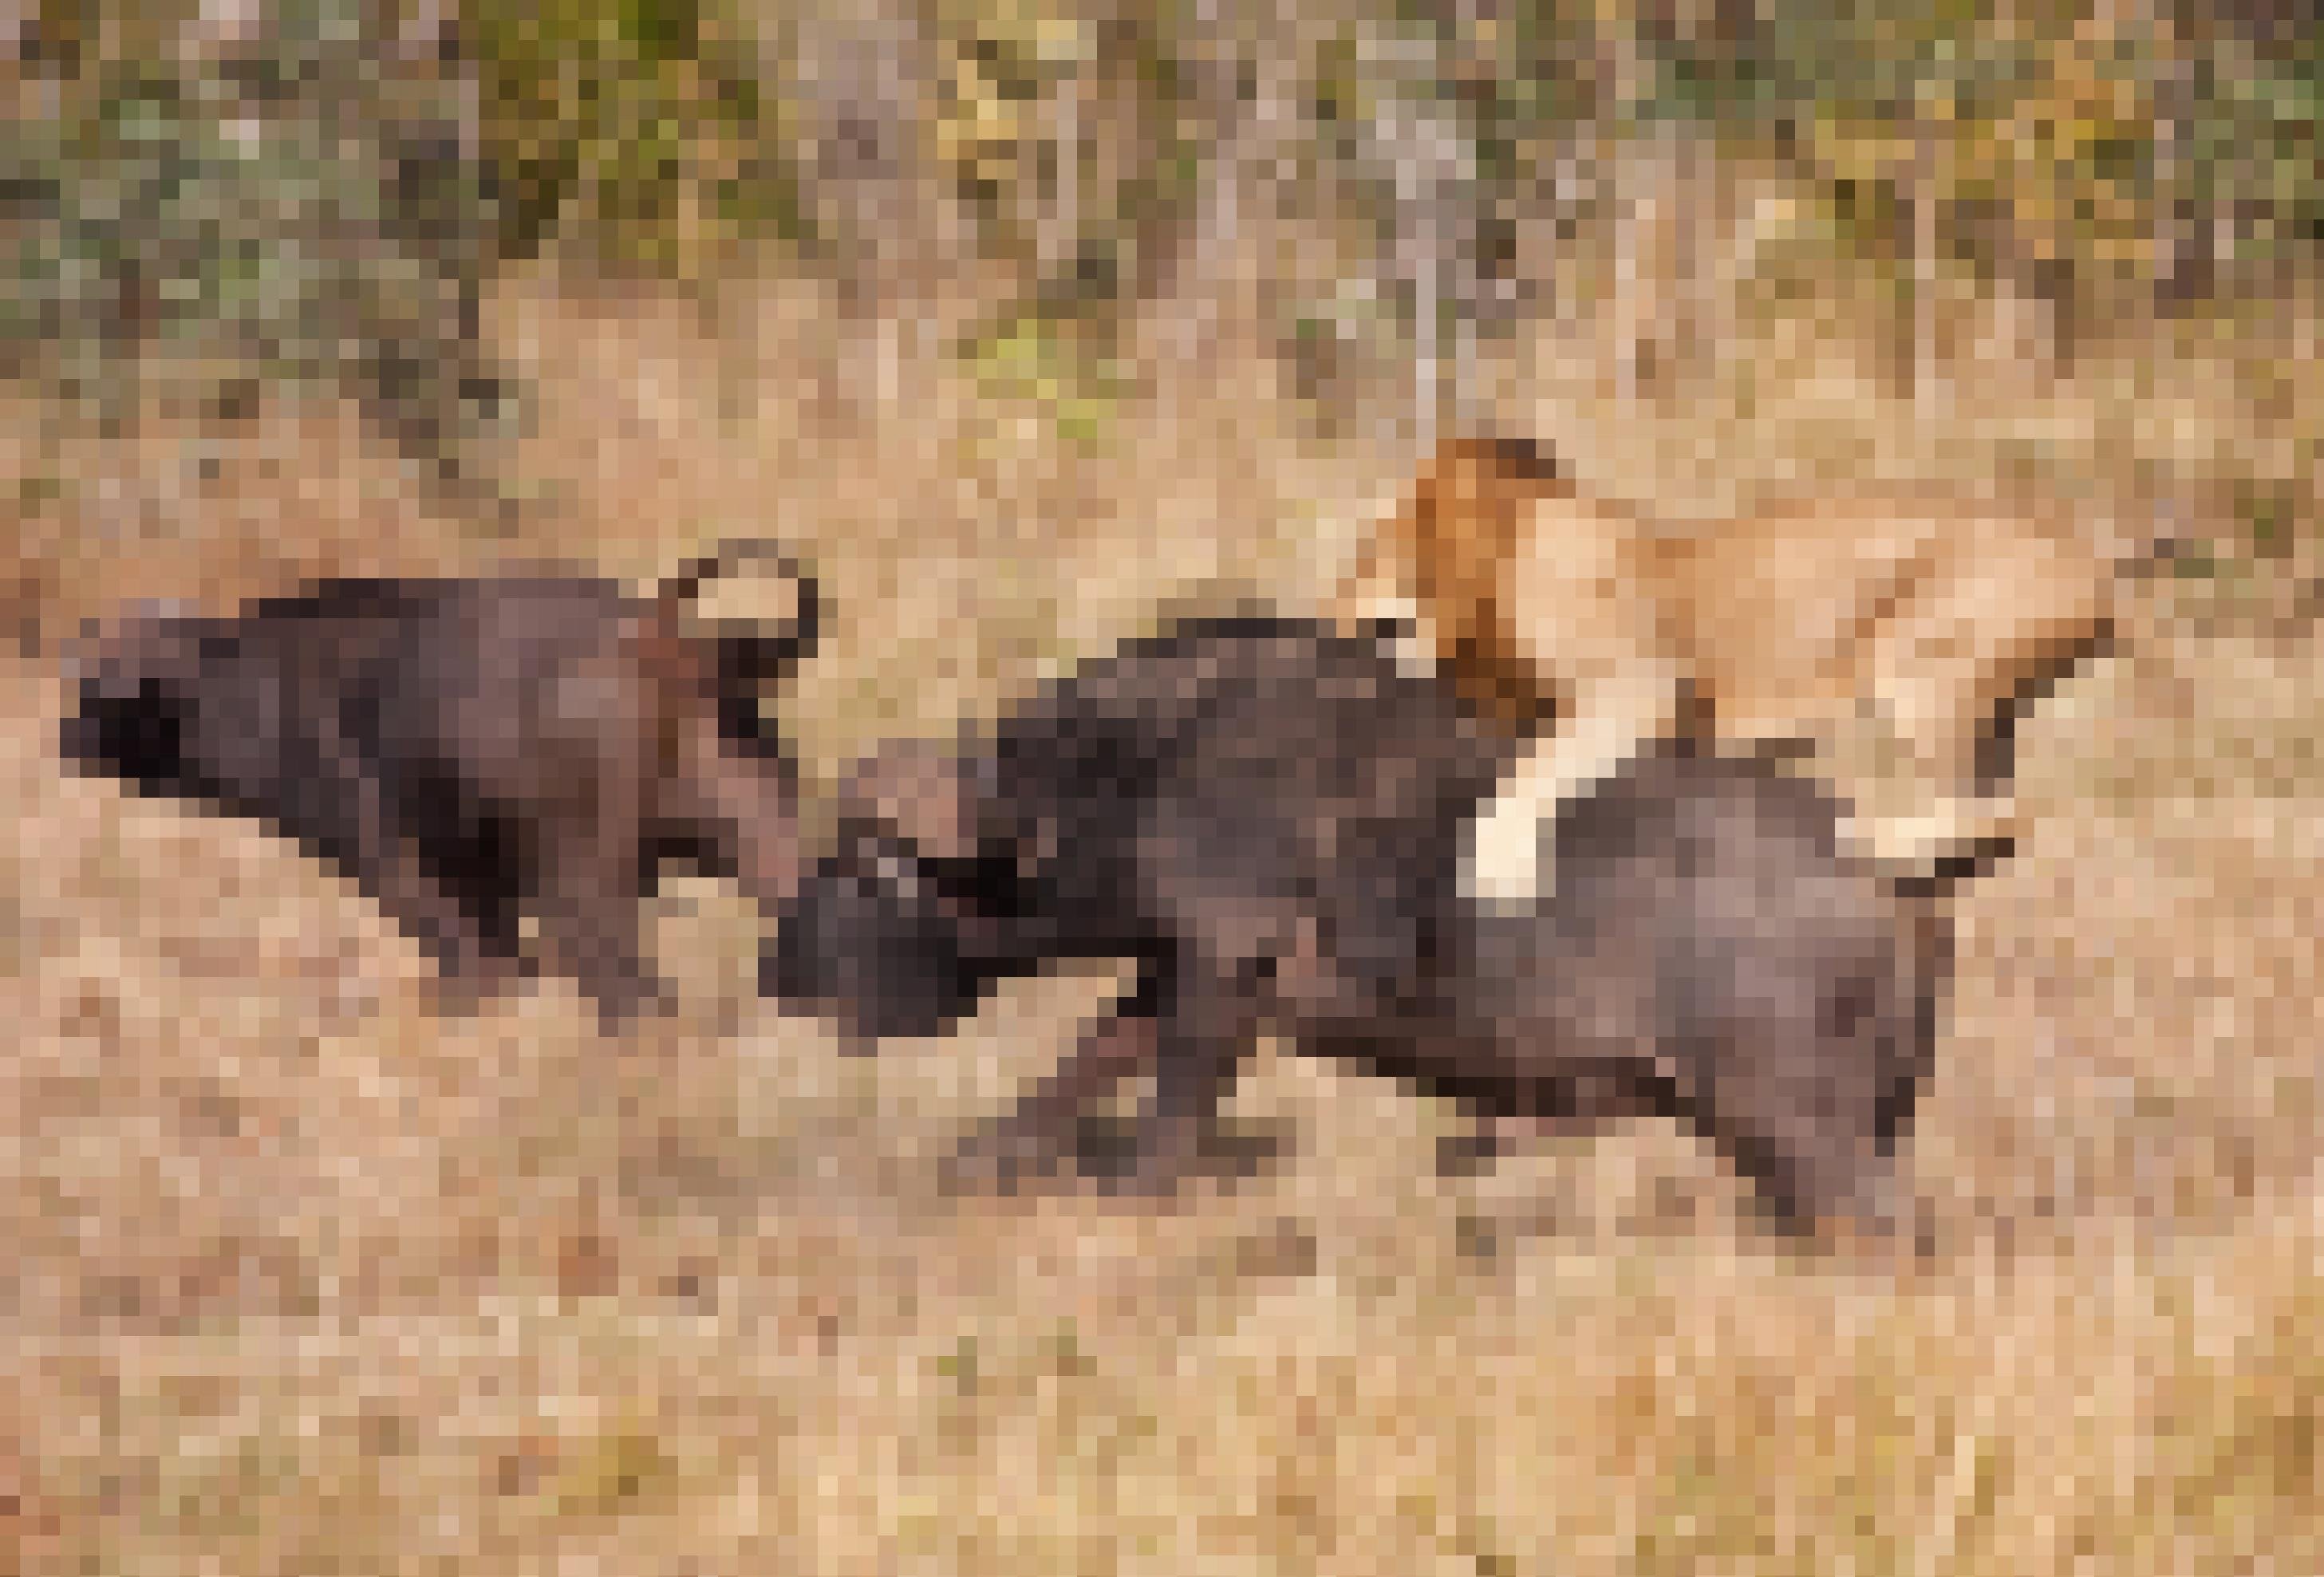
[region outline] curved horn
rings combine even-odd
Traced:
[[[771,568],[789,584],[794,600],[792,609],[770,629],[756,620],[712,621],[708,633],[721,649],[721,665],[730,682],[760,685],[784,678],[819,644],[825,611],[819,583],[801,567],[800,561],[773,542],[745,540],[724,543],[712,554],[690,561],[660,585],[659,598],[664,615],[673,628],[678,627],[712,584],[731,578],[743,567],[755,564]]]

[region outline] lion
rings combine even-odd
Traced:
[[[1337,604],[1342,622],[1393,631],[1414,659],[1445,668],[1473,706],[1535,742],[1475,826],[1463,884],[1479,898],[1518,904],[1536,892],[1538,824],[1656,740],[1687,734],[1818,771],[1851,807],[1844,835],[1896,879],[1935,882],[1983,866],[2010,848],[2019,830],[2012,742],[2016,715],[2112,640],[2123,560],[2098,534],[2056,511],[2000,507],[1924,489],[1784,503],[1684,535],[1578,491],[1545,448],[1523,440],[1462,438],[1444,441],[1406,503],[1376,529]]]

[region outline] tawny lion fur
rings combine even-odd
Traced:
[[[1403,618],[1424,659],[1446,668],[1471,698],[1514,729],[1541,736],[1476,827],[1470,881],[1484,895],[1523,899],[1535,881],[1536,825],[1655,739],[1692,728],[1766,753],[1805,756],[1855,809],[1850,833],[1895,873],[1928,876],[2006,844],[2015,824],[2009,744],[2016,711],[2111,637],[2122,560],[2099,534],[2060,512],[1989,505],[1931,491],[1845,495],[1782,503],[1683,537],[1578,491],[1544,451],[1525,442],[1457,438],[1442,445],[1405,505],[1379,525],[1342,597],[1349,619]]]

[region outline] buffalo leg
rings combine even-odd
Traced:
[[[574,980],[594,1001],[607,1027],[616,1027],[660,1001],[660,983],[644,961],[640,902],[643,889],[641,802],[633,775],[616,771],[601,776],[594,802],[559,807],[543,864],[540,937],[549,968]]]
[[[1532,1109],[1520,1111],[1471,1110],[1465,1127],[1438,1141],[1437,1167],[1443,1176],[1466,1176],[1489,1169],[1492,1164],[1530,1144],[1586,1139],[1600,1133],[1609,1120],[1652,1112],[1651,1102],[1614,1075],[1585,1073],[1549,1082]]]
[[[1174,970],[1160,987],[1154,1052],[1155,1086],[1139,1123],[1137,1158],[1127,1185],[1132,1191],[1150,1194],[1171,1193],[1195,1165],[1258,1028],[1250,992],[1238,979],[1209,970],[1190,976]]]
[[[338,782],[354,809],[354,845],[350,863],[383,912],[429,954],[439,975],[436,994],[439,1006],[454,1012],[466,1012],[513,982],[517,973],[513,961],[496,953],[476,920],[463,911],[452,889],[428,867],[392,803],[380,772],[364,761],[337,729],[326,729],[318,743],[325,770]]]
[[[1084,1029],[1073,1053],[999,1120],[989,1125],[963,1146],[949,1167],[947,1181],[960,1187],[984,1185],[1008,1189],[1027,1176],[1047,1175],[1074,1150],[1079,1120],[1091,1105],[1112,1093],[1125,1080],[1152,1070],[1160,1045],[1149,992],[1142,988],[1115,1003]]]

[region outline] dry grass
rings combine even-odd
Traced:
[[[1956,1231],[1945,1257],[1911,1277],[1786,1256],[1738,1228],[1719,1169],[1665,1130],[1554,1148],[1458,1185],[1428,1176],[1443,1114],[1381,1083],[1269,1061],[1248,1084],[1239,1118],[1286,1141],[1267,1176],[1162,1210],[1065,1197],[967,1205],[937,1195],[932,1159],[1056,1051],[1102,981],[1057,978],[1015,991],[962,1038],[858,1063],[751,1000],[749,917],[706,884],[665,903],[660,943],[687,996],[679,1019],[608,1043],[561,991],[440,1023],[419,1008],[420,960],[343,886],[251,831],[60,777],[45,741],[60,692],[38,663],[6,670],[0,1006],[21,1028],[0,1074],[0,1225],[12,1247],[0,1318],[0,1571],[385,1571],[1960,1572],[2315,1571],[2324,1559],[2319,1086],[2312,1062],[2319,663],[2313,643],[2193,635],[2164,598],[2132,653],[2078,683],[2026,735],[2040,835],[1969,901],[1959,1001],[1912,1166]],[[412,522],[344,446],[261,485],[232,456],[212,499],[170,482],[168,445],[98,453],[18,546],[52,622],[122,595],[240,594],[320,565],[464,564],[551,550],[644,574],[712,535],[776,530],[817,558],[844,617],[796,705],[806,747],[825,766],[869,736],[941,721],[1148,619],[1160,601],[1245,584],[1297,596],[1333,575],[1352,523],[1411,464],[1392,427],[1333,450],[1304,436],[1231,335],[1076,447],[1034,408],[982,401],[908,333],[836,334],[812,294],[768,288],[706,329],[672,307],[517,292],[503,317],[543,377],[526,537],[503,544]],[[2105,476],[2126,420],[2160,410],[2194,480],[2304,455],[2312,399],[2246,399],[2223,358],[2096,370],[2072,389],[1978,388],[1974,421],[1914,414],[1856,377],[1840,341],[1788,379],[1729,346],[1680,397],[1625,410],[1592,402],[1599,349],[1554,333],[1507,369],[1506,411],[1554,423],[1586,471],[1670,506],[1854,455],[1873,469],[1974,472],[2037,434],[2056,475]],[[150,553],[87,533],[92,497],[142,498]]]

